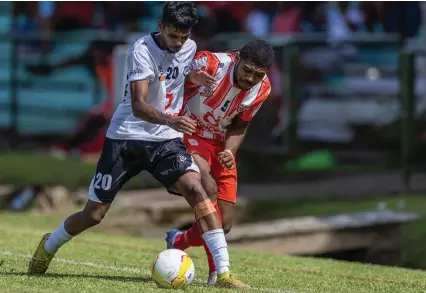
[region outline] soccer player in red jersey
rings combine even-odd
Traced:
[[[243,46],[241,50],[225,53],[214,53],[203,51],[197,53],[191,65],[192,70],[186,80],[184,103],[181,114],[191,118],[197,122],[197,127],[194,134],[184,136],[184,142],[188,151],[193,157],[200,170],[203,185],[211,199],[217,193],[217,200],[213,204],[222,220],[224,233],[229,233],[234,218],[237,189],[237,172],[235,160],[237,151],[243,141],[249,124],[271,91],[271,84],[266,74],[273,63],[274,53],[272,46],[263,40],[254,40]],[[210,253],[202,238],[197,222],[195,221],[189,230],[183,232],[176,229],[169,231],[166,238],[168,248],[175,248],[184,250],[192,246],[204,246],[208,257],[209,267],[209,276],[208,283],[212,285],[216,283],[216,269]],[[204,74],[206,81],[200,84],[200,76]]]

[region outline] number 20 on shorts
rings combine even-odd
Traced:
[[[95,189],[109,190],[111,188],[112,182],[112,176],[109,174],[103,174],[99,172],[95,175],[94,186]]]

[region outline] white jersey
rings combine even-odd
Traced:
[[[182,133],[178,132],[167,126],[150,123],[134,116],[132,110],[129,83],[138,80],[148,80],[149,84],[147,103],[156,109],[164,113],[171,115],[178,115],[183,105],[184,85],[186,75],[189,73],[189,66],[196,52],[196,46],[195,42],[191,40],[187,40],[184,44],[181,50],[177,53],[171,53],[166,50],[163,50],[154,37],[154,33],[140,39],[134,43],[127,56],[127,82],[124,94],[124,99],[119,105],[114,114],[107,132],[107,137],[113,139],[122,139],[156,141],[162,141],[182,137]]]

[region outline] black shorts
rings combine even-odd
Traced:
[[[106,138],[96,171],[89,188],[89,199],[93,201],[105,203],[111,203],[122,186],[131,178],[137,175],[144,170],[148,171],[172,193],[176,193],[174,186],[178,179],[189,170],[200,171],[187,151],[182,139],[178,138],[160,142],[156,142],[137,140],[118,140]]]

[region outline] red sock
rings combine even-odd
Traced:
[[[178,249],[184,250],[191,246],[193,247],[205,245],[204,246],[207,257],[209,268],[209,274],[216,270],[213,258],[206,244],[205,244],[198,226],[197,221],[194,221],[192,227],[188,230],[176,237],[176,239],[174,243],[174,247]],[[222,216],[219,208],[216,201],[212,203],[215,209],[218,214],[220,222],[222,222]]]
[[[202,246],[204,242],[199,229],[197,221],[194,221],[192,227],[186,231],[177,236],[174,243],[174,247],[177,249],[184,250],[192,246],[193,247]]]

